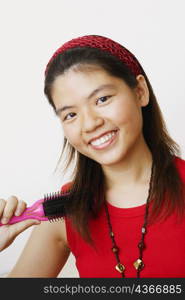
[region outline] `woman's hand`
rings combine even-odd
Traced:
[[[8,247],[14,240],[19,234],[28,228],[33,225],[37,225],[41,223],[40,221],[34,219],[26,220],[10,225],[7,224],[9,220],[13,215],[18,216],[20,216],[26,208],[27,204],[23,201],[19,200],[16,196],[12,196],[7,199],[8,200],[0,199],[0,222],[8,225],[0,226],[0,251],[1,251]]]

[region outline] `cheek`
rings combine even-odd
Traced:
[[[118,127],[121,126],[119,127],[125,126],[131,129],[137,129],[139,126],[139,129],[142,122],[142,115],[140,109],[133,103],[129,103],[127,104],[126,104],[119,106],[119,110],[117,107],[117,114],[116,118]]]
[[[70,144],[75,148],[79,146],[80,146],[80,144],[79,133],[77,129],[73,128],[67,128],[69,129],[64,129],[64,134]]]

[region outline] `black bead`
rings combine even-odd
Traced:
[[[112,248],[112,250],[114,253],[118,253],[119,252],[119,248],[115,246]]]
[[[138,247],[140,249],[144,249],[145,247],[144,243],[143,242],[139,242]]]

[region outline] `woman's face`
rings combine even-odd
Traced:
[[[142,135],[142,119],[141,106],[147,106],[149,97],[147,86],[144,78],[141,74],[137,77],[138,85],[135,89],[131,89],[124,81],[116,77],[109,75],[103,68],[96,66],[89,66],[88,68],[78,69],[74,67],[70,69],[63,75],[59,75],[55,80],[52,87],[52,96],[55,107],[62,124],[64,134],[70,144],[78,151],[84,155],[96,161],[102,165],[110,165],[118,163],[130,152]],[[92,144],[90,139],[95,139]]]

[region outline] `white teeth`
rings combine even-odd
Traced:
[[[112,138],[112,135],[113,137],[116,133],[117,132],[113,131],[112,132],[106,135],[105,135],[99,139],[95,140],[90,143],[93,145],[98,146],[104,143],[110,139]]]

